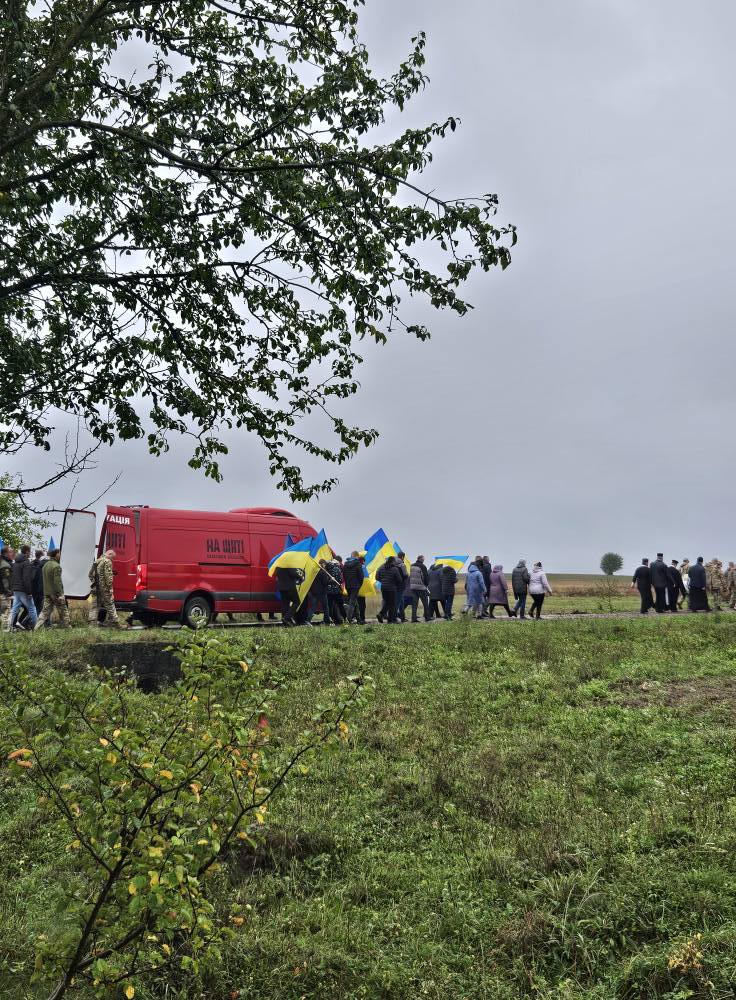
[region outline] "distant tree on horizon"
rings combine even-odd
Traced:
[[[607,552],[601,557],[600,568],[605,575],[611,576],[623,567],[623,559],[620,554],[613,552]]]

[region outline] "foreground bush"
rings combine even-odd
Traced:
[[[142,695],[128,677],[95,676],[95,682],[55,672],[40,674],[25,661],[6,653],[0,661],[0,729],[7,766],[38,791],[38,807],[54,831],[66,827],[66,850],[74,852],[85,887],[71,890],[39,939],[33,981],[48,988],[49,1000],[59,1000],[74,986],[91,986],[100,996],[112,990],[134,998],[137,983],[160,972],[197,973],[202,960],[218,959],[220,943],[244,920],[237,905],[224,915],[215,910],[206,882],[239,840],[255,845],[270,800],[293,771],[304,771],[308,754],[348,737],[347,715],[363,695],[363,678],[350,678],[335,705],[318,707],[310,726],[290,745],[272,737],[267,711],[278,686],[249,659],[236,661],[214,637],[197,633],[181,649],[182,680],[155,697]]]

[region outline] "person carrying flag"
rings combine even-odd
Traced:
[[[346,618],[349,623],[354,621],[359,624],[365,624],[366,598],[361,592],[368,577],[365,565],[365,558],[357,551],[353,551],[349,559],[345,562],[343,575],[348,597],[346,612]]]
[[[297,568],[276,566],[276,580],[281,602],[283,625],[289,627],[297,625],[295,615],[301,602],[299,597],[298,586],[304,579],[304,572]]]

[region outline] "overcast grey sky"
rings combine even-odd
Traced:
[[[427,182],[449,197],[495,191],[500,197],[499,219],[519,225],[519,241],[510,270],[474,279],[468,294],[476,309],[466,318],[431,314],[433,340],[423,345],[405,336],[368,353],[349,419],[381,430],[379,442],[339,472],[341,485],[327,498],[298,509],[345,554],[381,525],[411,553],[483,552],[508,567],[520,557],[541,558],[550,571],[595,571],[602,551],[612,548],[624,554],[628,569],[644,554],[736,556],[731,529],[733,513],[734,244],[736,223],[733,189],[736,6],[727,0],[696,4],[682,0],[456,0],[366,0],[365,35],[378,67],[387,71],[407,52],[411,34],[426,29],[431,87],[413,103],[406,124],[459,115],[460,130],[439,146]],[[186,445],[155,461],[139,444],[115,446],[77,491],[83,501],[120,469],[124,474],[107,498],[112,502],[219,509],[275,503],[290,506],[274,488],[258,444],[234,438],[223,485],[212,484],[186,468]]]

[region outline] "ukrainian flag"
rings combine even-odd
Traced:
[[[363,569],[364,578],[359,591],[359,596],[366,597],[373,596],[377,594],[376,586],[374,580],[372,579],[364,564]]]
[[[273,576],[272,568],[274,571],[280,565],[285,568],[302,568],[295,563],[293,567],[287,562],[280,560],[289,553],[297,553],[302,552],[311,553],[312,544],[316,539],[312,536],[305,538],[295,543],[289,534],[285,548],[270,560],[268,567],[268,571],[269,575]]]
[[[448,556],[437,556],[434,560],[435,564],[451,566],[458,574],[462,570],[469,558],[469,555],[450,555]]]
[[[320,568],[311,551],[314,544],[320,536],[304,539],[285,549],[270,561],[268,569],[269,576],[273,576],[277,568],[284,568],[299,569],[303,571],[304,578],[297,588],[301,604],[305,599],[314,580]]]
[[[365,559],[365,566],[370,577],[374,578],[377,571],[389,556],[396,556],[396,550],[389,540],[384,530],[379,528],[365,543],[366,556]]]
[[[328,543],[324,529],[322,529],[316,537],[312,541],[310,551],[313,558],[318,562],[322,559],[329,562],[333,556],[332,550]]]

